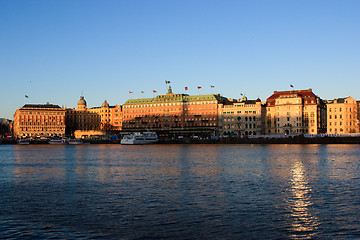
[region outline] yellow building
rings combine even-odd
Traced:
[[[266,134],[272,135],[279,134],[311,134],[326,133],[326,107],[324,102],[312,92],[311,88],[306,90],[276,91],[267,99],[266,116],[265,126],[266,128]]]
[[[45,136],[65,136],[65,114],[66,110],[57,105],[50,104],[40,105],[31,104],[27,104],[16,110],[14,116],[14,122],[13,131],[16,138],[34,137]]]
[[[332,134],[342,134],[355,133],[359,133],[358,105],[356,100],[350,96],[346,98],[340,98],[332,100],[327,103],[327,133]]]
[[[118,105],[114,106],[110,106],[106,100],[104,102],[101,107],[87,108],[87,103],[83,96],[81,96],[76,109],[66,109],[66,133],[73,136],[75,131],[80,132],[84,135],[92,135],[92,133],[101,131],[103,132],[120,131],[122,126],[122,107]]]
[[[248,100],[245,96],[241,100],[237,101],[233,101],[228,104],[221,105],[219,108],[219,135],[260,135],[264,134],[264,119],[266,107],[262,103],[260,99],[254,100]]]

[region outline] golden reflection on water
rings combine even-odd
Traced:
[[[292,197],[289,201],[291,210],[291,216],[293,220],[291,225],[292,231],[296,232],[291,237],[294,239],[309,239],[313,238],[315,234],[314,232],[319,224],[317,218],[310,213],[309,208],[312,204],[311,199],[311,192],[312,190],[306,178],[306,169],[301,161],[297,161],[292,165],[291,172],[291,178],[290,180],[291,184],[290,189]]]
[[[14,151],[14,166],[13,170],[14,178],[18,180],[42,180],[63,179],[66,173],[64,168],[65,156],[62,154],[63,150],[62,148],[56,148],[53,146],[48,146],[46,154],[41,154],[41,151],[45,148],[36,146],[31,148],[21,148],[25,146],[17,146],[16,144],[15,149],[19,151]]]

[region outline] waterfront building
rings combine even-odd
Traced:
[[[160,135],[174,138],[181,136],[186,137],[208,137],[216,135],[218,124],[218,104],[222,104],[228,100],[218,94],[200,95],[190,96],[186,94],[176,94],[172,93],[171,85],[169,86],[168,93],[151,98],[135,99],[128,99],[123,106],[123,123],[122,127],[123,131],[142,131],[149,130],[158,132]]]
[[[14,120],[13,133],[16,138],[34,137],[43,136],[65,136],[65,114],[66,110],[57,105],[49,104],[42,105],[38,104],[25,104],[24,106],[16,110],[14,116]]]
[[[3,138],[10,138],[12,135],[12,131],[13,121],[4,118],[0,118],[0,141],[2,137]]]
[[[266,108],[262,103],[260,99],[254,100],[249,100],[244,96],[242,99],[238,100],[229,101],[228,104],[224,104],[220,105],[219,112],[219,134],[223,136],[224,135],[242,135],[262,135],[265,133],[264,129],[264,120]]]
[[[67,134],[74,135],[75,131],[77,132],[77,135],[90,136],[96,133],[96,135],[101,131],[105,133],[116,131],[120,131],[122,124],[122,106],[117,105],[115,106],[110,106],[106,100],[102,103],[101,107],[87,108],[87,104],[85,98],[81,96],[76,109],[66,109],[66,118]]]
[[[358,105],[357,101],[351,97],[344,98],[340,98],[328,101],[327,106],[327,133],[332,134],[342,134],[355,133],[359,133]]]
[[[326,133],[326,106],[323,100],[313,93],[312,89],[305,90],[276,91],[266,100],[266,120],[265,122],[266,134],[272,135],[279,134],[311,134]]]
[[[360,101],[357,101],[357,122],[358,130],[360,133]]]

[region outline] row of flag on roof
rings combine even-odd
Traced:
[[[203,87],[200,86],[198,86],[197,89],[199,90]],[[185,91],[188,91],[189,88],[187,87],[185,87]],[[134,91],[129,91],[130,94],[134,93]],[[157,91],[155,90],[153,90],[153,93],[157,93]],[[216,87],[212,85],[209,87],[213,88]],[[139,92],[144,93],[144,91],[142,90]],[[169,81],[165,81],[168,82],[167,84],[171,82]]]

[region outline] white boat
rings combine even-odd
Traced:
[[[63,139],[51,139],[49,142],[49,144],[57,145],[62,144],[66,144],[66,141]]]
[[[154,143],[158,142],[158,137],[156,133],[154,132],[145,132],[141,133],[137,132],[132,134],[126,135],[124,137],[121,141],[120,143],[123,145],[142,145]]]
[[[22,145],[29,145],[30,143],[31,142],[27,139],[19,139],[17,142],[17,144]]]
[[[78,145],[83,144],[83,140],[79,138],[74,138],[76,139],[69,139],[68,142],[70,145]]]

